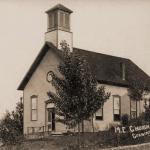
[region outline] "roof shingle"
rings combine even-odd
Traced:
[[[127,80],[124,80],[122,78],[122,69],[121,67],[123,63],[125,66],[125,73],[126,79],[130,76],[131,76],[134,78],[139,78],[146,82],[150,82],[150,77],[141,69],[129,59],[103,54],[90,51],[82,50],[83,49],[74,48],[74,51],[79,54],[85,57],[89,64],[93,73],[96,77],[98,81],[102,83],[106,83],[116,85],[124,86],[128,86]]]
[[[47,13],[57,10],[62,10],[66,12],[72,13],[73,11],[69,9],[61,4],[57,4],[57,5],[50,9],[45,12]]]

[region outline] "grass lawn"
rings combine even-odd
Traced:
[[[27,141],[20,144],[19,144],[12,146],[2,146],[0,149],[1,150],[63,150],[64,148],[64,147],[60,145],[56,145],[54,141],[48,140],[43,141],[38,140],[36,141]]]
[[[83,146],[84,144],[84,148],[80,148],[80,150],[100,150],[104,148],[110,148],[120,146],[130,145],[134,145],[141,144],[146,142],[150,142],[149,137],[138,140],[132,141],[129,137],[128,135],[121,137],[116,138],[116,135],[114,135],[110,132],[104,132],[100,133],[94,133],[96,134],[87,133],[83,135],[80,135],[80,139],[78,141],[78,136],[76,135],[70,135],[52,136],[48,136],[47,138],[43,139],[25,140],[19,144],[8,146],[9,145],[4,146],[0,146],[0,150],[78,150],[78,142]],[[149,146],[149,149],[145,149],[148,150],[150,149],[150,147]],[[117,139],[119,140],[117,143]],[[140,150],[142,149],[137,149]]]
[[[2,146],[1,145],[0,150],[76,150],[79,148],[75,148],[77,146],[78,140],[77,136],[53,136],[49,137],[50,138],[39,140],[41,139],[35,140],[28,140],[24,141],[20,144],[18,144],[11,146],[10,145]],[[89,140],[88,143],[88,148],[86,145],[85,148],[80,148],[83,150],[94,150],[93,149],[93,146]],[[74,148],[72,148],[71,148],[73,144]],[[95,150],[99,150],[98,148],[96,149],[94,149]],[[81,143],[81,140],[80,141]]]

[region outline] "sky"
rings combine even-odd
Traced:
[[[12,111],[22,95],[22,92],[16,90],[21,81],[35,58],[39,52],[44,43],[44,34],[47,29],[47,18],[45,11],[57,4],[60,3],[73,10],[73,14],[71,16],[71,30],[73,33],[73,46],[75,47],[106,54],[129,58],[134,62],[150,76],[150,4],[150,0],[0,0],[0,72],[0,91],[1,89],[0,98],[0,117],[2,117],[7,109],[8,110]]]

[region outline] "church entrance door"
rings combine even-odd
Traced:
[[[47,108],[47,119],[48,131],[51,131],[49,130],[54,131],[55,131],[55,109],[53,108]]]

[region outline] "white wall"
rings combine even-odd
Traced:
[[[121,97],[121,114],[129,114],[130,116],[130,101],[128,96],[127,95],[127,88],[114,86],[108,85],[104,85],[106,89],[106,91],[111,92],[111,95],[109,99],[104,103],[103,110],[103,118],[102,122],[101,120],[95,120],[95,117],[94,120],[95,128],[98,130],[103,130],[108,128],[112,125],[110,124],[117,124],[120,122],[114,122],[113,113],[113,95],[117,95]]]
[[[45,33],[45,41],[51,42],[59,49],[61,49],[61,47],[60,43],[64,40],[66,41],[69,46],[69,47],[72,52],[73,42],[73,34],[74,33],[60,30],[53,30],[55,31],[50,31]]]
[[[29,81],[24,90],[24,133],[27,133],[27,127],[36,127],[45,126],[45,101],[48,100],[47,92],[50,90],[54,92],[55,92],[55,90],[50,83],[48,83],[46,79],[47,73],[47,72],[51,70],[57,73],[58,73],[57,66],[60,60],[53,51],[49,50],[41,62],[36,70],[33,74]],[[33,95],[37,95],[38,97],[38,120],[36,121],[31,121],[31,98],[29,98]],[[60,124],[56,125],[56,130],[57,129],[61,129],[60,127],[58,128],[57,127]]]

